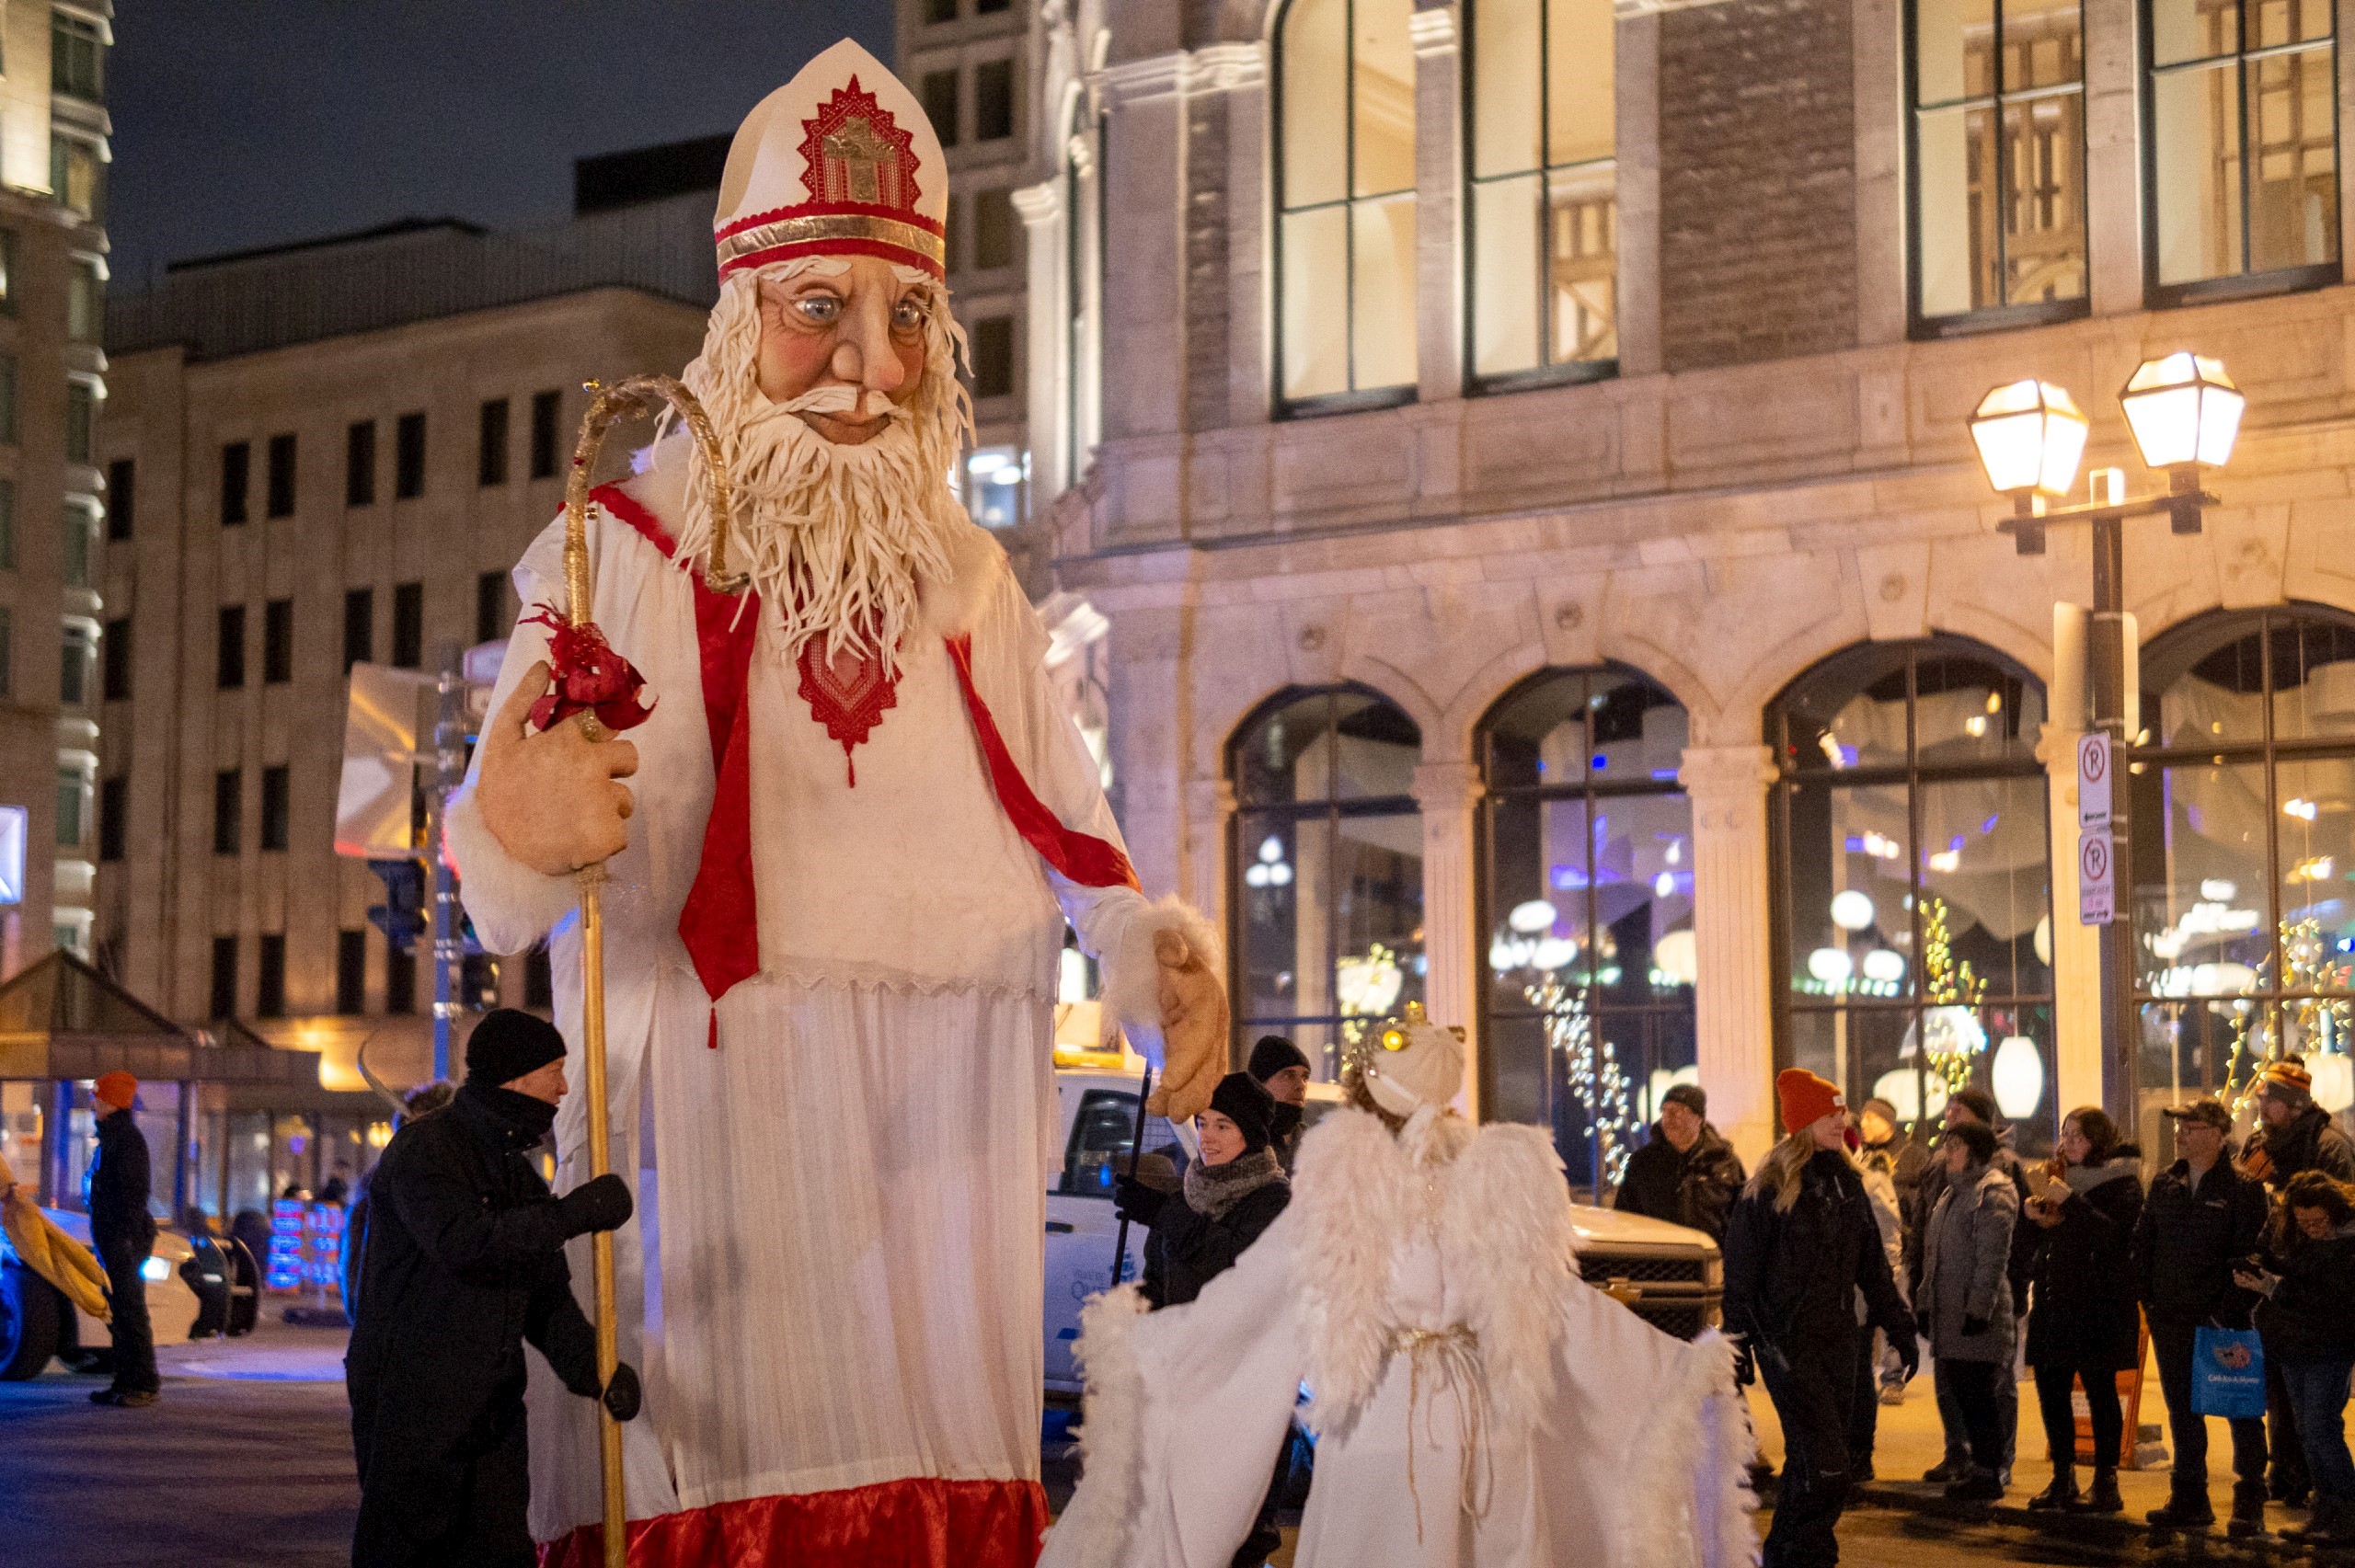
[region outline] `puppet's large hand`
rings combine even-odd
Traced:
[[[633,801],[628,788],[615,781],[633,775],[638,765],[635,746],[623,739],[591,740],[575,719],[568,718],[537,734],[528,734],[528,711],[550,684],[549,665],[535,663],[484,731],[475,797],[484,824],[508,855],[544,876],[565,876],[608,859],[626,846]]]
[[[1166,1059],[1161,1082],[1148,1100],[1149,1110],[1172,1121],[1188,1120],[1206,1109],[1226,1066],[1230,1032],[1229,1004],[1223,985],[1200,952],[1175,929],[1164,929],[1153,934]]]

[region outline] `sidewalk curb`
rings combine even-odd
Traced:
[[[2270,1533],[2237,1539],[2225,1535],[2222,1516],[2208,1530],[2198,1532],[2149,1526],[2125,1514],[2109,1516],[2074,1512],[2030,1511],[2023,1503],[1979,1504],[1949,1501],[1931,1486],[1872,1482],[1856,1489],[1857,1500],[1874,1505],[1928,1516],[1963,1525],[1993,1525],[2024,1528],[2047,1537],[2123,1549],[2188,1551],[2203,1556],[2237,1556],[2266,1562],[2312,1556],[2326,1561],[2355,1561],[2355,1547],[2310,1547]]]

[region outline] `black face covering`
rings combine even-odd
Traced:
[[[484,1086],[469,1082],[459,1093],[478,1102],[506,1129],[514,1147],[520,1150],[534,1146],[546,1137],[553,1126],[557,1107],[539,1098],[502,1087]]]

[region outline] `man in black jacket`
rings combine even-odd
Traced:
[[[86,1177],[85,1200],[92,1243],[108,1274],[114,1368],[110,1387],[91,1393],[92,1403],[138,1409],[157,1402],[159,1384],[143,1273],[158,1229],[149,1208],[152,1193],[150,1152],[132,1114],[138,1084],[132,1074],[116,1070],[98,1077],[91,1093],[98,1148]]]
[[[1630,1156],[1612,1205],[1618,1211],[1644,1215],[1703,1231],[1714,1241],[1723,1240],[1726,1214],[1746,1179],[1742,1164],[1731,1147],[1706,1119],[1706,1093],[1697,1084],[1676,1084],[1662,1094],[1659,1118],[1647,1143]]]
[[[2177,1144],[2183,1156],[2153,1181],[2132,1240],[2138,1294],[2145,1313],[2174,1441],[2170,1500],[2145,1516],[2154,1525],[2202,1529],[2214,1519],[2207,1488],[2207,1422],[2191,1408],[2194,1342],[2200,1326],[2247,1328],[2252,1299],[2230,1278],[2233,1265],[2260,1252],[2269,1207],[2262,1185],[2235,1170],[2224,1151],[2233,1116],[2218,1099],[2204,1098],[2162,1113],[2177,1121]],[[2230,1421],[2235,1482],[2230,1534],[2254,1536],[2263,1530],[2267,1444],[2261,1418]]]
[[[484,1015],[466,1047],[467,1079],[446,1110],[403,1125],[372,1173],[359,1312],[346,1362],[362,1500],[352,1551],[353,1568],[531,1568],[537,1559],[526,1521],[529,1491],[523,1344],[534,1344],[572,1392],[603,1400],[617,1420],[631,1419],[639,1405],[638,1379],[626,1364],[601,1390],[592,1327],[573,1297],[562,1246],[578,1234],[617,1229],[633,1212],[627,1185],[609,1173],[557,1200],[524,1157],[547,1133],[565,1089],[563,1037],[548,1023],[503,1008]]]

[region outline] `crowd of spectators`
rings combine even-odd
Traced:
[[[2234,1481],[2227,1534],[2242,1539],[2265,1533],[2269,1504],[2283,1509],[2277,1534],[2311,1546],[2355,1545],[2355,1468],[2343,1430],[2355,1349],[2355,1146],[2323,1105],[2299,1058],[2268,1062],[2242,1099],[2251,1125],[2236,1149],[2234,1108],[2208,1097],[2166,1109],[2175,1158],[2145,1182],[2143,1151],[2097,1105],[2069,1111],[2049,1158],[2022,1160],[1991,1095],[1971,1087],[1948,1097],[1935,1126],[1908,1128],[1885,1099],[1849,1113],[1836,1085],[1793,1069],[1776,1084],[1786,1136],[1745,1185],[1740,1159],[1706,1119],[1703,1091],[1688,1084],[1663,1093],[1650,1141],[1629,1161],[1616,1205],[1706,1231],[1725,1249],[1725,1323],[1740,1343],[1745,1380],[1762,1380],[1785,1431],[1785,1453],[1766,1568],[1827,1568],[1838,1560],[1833,1528],[1852,1487],[1872,1478],[1878,1405],[1902,1403],[1924,1348],[1930,1357],[1946,1453],[1923,1477],[1959,1502],[1996,1502],[2011,1489],[2022,1368],[2033,1384],[2051,1472],[2030,1510],[2120,1514],[2118,1471],[2131,1440],[2116,1392],[2150,1354],[2171,1435],[2168,1501],[2143,1516],[2161,1530],[2203,1530],[2212,1525],[2201,1358],[2245,1367],[2253,1330],[2264,1364],[2265,1412],[2229,1418]]]

